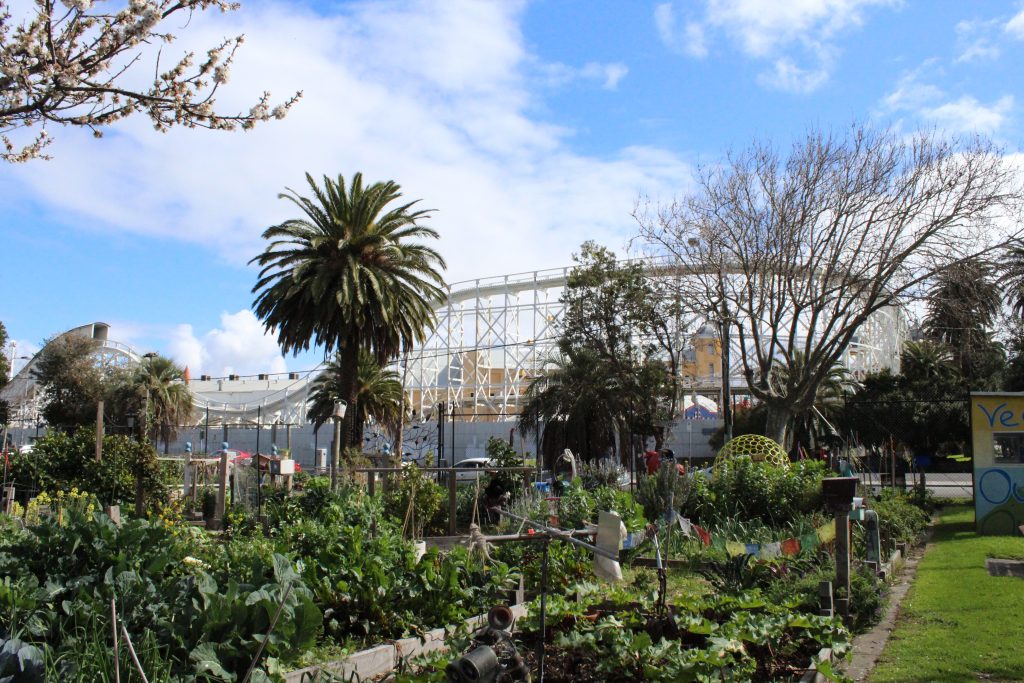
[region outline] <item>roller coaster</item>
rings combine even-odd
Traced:
[[[461,421],[503,421],[516,418],[529,383],[542,372],[556,346],[563,307],[560,299],[572,266],[476,279],[449,284],[446,300],[436,309],[437,323],[424,343],[396,361],[414,423],[430,420],[439,403]],[[304,424],[311,385],[320,369],[299,372],[211,378],[204,375],[190,382],[194,406],[194,424],[217,425]],[[910,331],[903,310],[892,307],[879,311],[866,322],[844,356],[843,363],[856,374],[884,368],[898,369],[899,352]],[[33,374],[42,351],[21,368],[0,394],[11,406],[9,422],[24,429],[39,425],[41,395]],[[94,339],[97,363],[129,367],[143,358],[130,346],[109,339],[109,325],[98,322],[74,328],[54,338],[50,343],[72,334]],[[721,370],[706,363],[684,382],[687,394],[717,399],[722,385]],[[706,321],[696,314],[674,320],[672,328],[681,347],[709,337]],[[678,277],[680,273],[665,262],[644,260],[645,269],[654,277]],[[730,369],[729,384],[741,393],[746,388],[739,364]]]

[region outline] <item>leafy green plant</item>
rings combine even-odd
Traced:
[[[445,490],[435,481],[425,476],[417,465],[410,465],[399,475],[392,477],[391,485],[382,498],[385,512],[399,523],[409,538],[422,538],[426,528],[438,529],[443,526],[444,517],[441,513],[446,494]]]
[[[702,483],[704,479],[696,479],[680,475],[670,467],[663,467],[655,474],[641,476],[637,483],[636,492],[636,500],[643,508],[645,517],[650,520],[662,519],[668,509],[671,499],[673,508],[677,511],[686,511],[690,505],[690,499],[696,485]]]

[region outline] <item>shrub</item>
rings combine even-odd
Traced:
[[[19,499],[25,501],[29,497],[43,491],[66,491],[75,488],[93,493],[102,505],[123,505],[134,502],[136,479],[140,476],[145,497],[150,507],[166,504],[166,491],[161,481],[161,473],[154,448],[122,435],[112,435],[104,437],[102,457],[98,463],[95,459],[95,431],[81,427],[72,435],[55,431],[38,439],[32,453],[15,455],[11,459],[11,478],[14,482]]]
[[[581,484],[586,490],[591,491],[604,487],[616,488],[625,472],[623,468],[612,460],[604,459],[593,462],[584,462],[579,468],[578,474]]]
[[[442,507],[447,494],[443,488],[432,479],[427,478],[418,466],[410,465],[397,477],[393,477],[388,491],[382,495],[384,511],[401,525],[409,538],[422,538],[425,529],[443,527],[444,518]]]
[[[898,543],[913,543],[927,526],[929,519],[929,514],[912,503],[909,495],[893,489],[883,489],[879,496],[869,506],[877,512],[879,519],[879,531],[882,542],[882,547],[891,549]]]
[[[747,458],[738,458],[716,472],[709,481],[699,476],[693,477],[693,488],[683,506],[683,514],[706,525],[718,523],[731,518],[762,521],[769,525],[778,527],[822,508],[821,481],[824,476],[824,466],[820,462],[809,460],[798,461],[787,468],[779,468],[766,463],[756,463]]]
[[[501,468],[523,467],[524,463],[523,459],[516,453],[515,449],[504,440],[496,437],[490,437],[485,448],[488,458],[494,461],[494,467]],[[492,490],[503,492],[509,492],[513,497],[517,497],[521,494],[525,481],[523,473],[500,472],[491,476],[486,487]]]
[[[642,475],[637,483],[636,492],[636,499],[643,508],[645,517],[649,520],[661,519],[668,508],[670,497],[676,512],[682,510],[684,514],[693,507],[691,498],[698,485],[703,484],[703,477],[693,477],[681,476],[670,467],[662,467],[655,475]]]

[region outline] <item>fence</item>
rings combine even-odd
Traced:
[[[865,484],[874,488],[892,486],[903,487],[924,485],[938,497],[970,497],[973,492],[971,468],[970,453],[969,399],[964,396],[920,399],[857,401],[846,400],[837,414],[835,427],[841,432],[843,451],[852,456]]]

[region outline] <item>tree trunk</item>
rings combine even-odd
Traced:
[[[341,369],[343,393],[342,398],[346,401],[347,405],[345,418],[341,422],[340,444],[343,448],[349,445],[355,428],[357,409],[357,380],[359,348],[355,342],[349,342],[341,351]]]
[[[781,406],[769,404],[766,404],[767,410],[765,436],[772,439],[778,443],[788,452],[789,448],[787,441],[790,437],[789,430],[789,425],[791,418],[791,414],[789,410]]]

